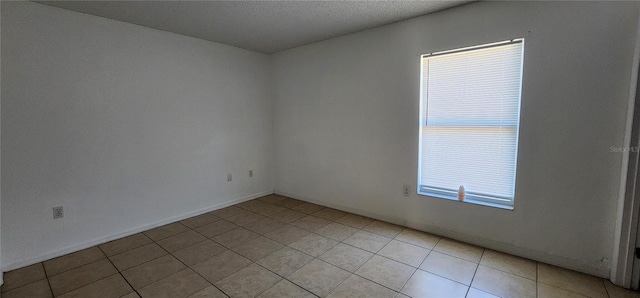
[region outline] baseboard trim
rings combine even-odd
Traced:
[[[225,202],[213,205],[206,208],[176,216],[154,222],[150,224],[140,226],[126,231],[117,233],[102,237],[99,237],[88,241],[65,247],[65,248],[58,250],[32,258],[23,259],[10,262],[2,266],[2,271],[5,272],[38,263],[97,245],[128,236],[157,227],[219,209],[267,195],[272,194],[274,191],[264,191]]]
[[[423,223],[407,221],[406,219],[394,218],[382,214],[374,213],[361,209],[351,208],[314,199],[274,189],[274,193],[280,195],[344,211],[400,225],[452,239],[464,242],[521,257],[592,275],[608,279],[610,278],[610,269],[591,266],[587,264],[555,255],[551,255],[537,251],[515,246],[508,244],[454,231]]]

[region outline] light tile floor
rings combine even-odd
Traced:
[[[640,293],[620,288],[603,279],[467,244],[361,216],[277,195],[270,195],[140,233],[6,273],[0,295],[5,298],[74,297],[311,297],[523,297],[640,297]]]

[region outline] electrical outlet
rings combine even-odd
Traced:
[[[409,185],[405,184],[404,186],[403,184],[403,195],[405,196],[409,196]]]
[[[53,207],[53,219],[63,218],[64,217],[63,208],[64,207],[60,206],[58,207]]]
[[[232,181],[232,174],[227,174],[227,181]]]
[[[249,177],[253,177],[253,170],[249,170]]]

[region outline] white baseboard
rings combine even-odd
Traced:
[[[610,268],[595,267],[581,262],[554,255],[550,255],[545,253],[515,246],[508,244],[458,232],[423,223],[411,222],[405,219],[388,217],[382,214],[372,213],[362,209],[357,209],[329,203],[318,200],[273,189],[275,194],[281,195],[336,209],[400,225],[452,239],[464,242],[521,257],[573,270],[608,279],[610,278]]]
[[[202,209],[165,219],[149,224],[140,226],[126,231],[117,233],[102,237],[100,237],[84,242],[65,247],[65,248],[44,254],[36,257],[12,261],[2,266],[2,271],[5,272],[34,264],[61,256],[84,249],[128,236],[157,227],[185,219],[215,210],[267,195],[272,194],[274,191],[265,191],[218,204]],[[0,273],[0,285],[2,276]]]

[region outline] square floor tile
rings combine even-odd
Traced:
[[[607,297],[606,290],[602,281],[600,278],[558,267],[549,265],[542,263],[538,263],[538,282],[543,283],[591,297]]]
[[[586,296],[576,293],[563,289],[541,283],[537,283],[537,297],[540,298],[589,298]],[[610,295],[611,298],[615,298],[616,296]],[[633,297],[629,296],[628,298]]]
[[[418,267],[429,253],[430,250],[418,246],[395,240],[392,240],[384,247],[378,252],[378,254],[394,260],[403,263],[410,265],[414,267]]]
[[[4,283],[2,286],[2,292],[10,290],[46,278],[46,276],[42,262],[33,265],[14,270],[4,273],[3,277]]]
[[[284,210],[270,215],[268,216],[272,218],[286,223],[290,223],[303,217],[308,216],[304,213],[288,209]]]
[[[173,252],[178,250],[192,245],[205,240],[208,239],[197,232],[190,230],[158,241],[156,242],[166,250],[170,252]]]
[[[212,239],[228,248],[234,248],[261,236],[254,232],[247,230],[243,228],[238,228],[212,238]]]
[[[499,297],[486,292],[473,288],[469,288],[466,298],[501,298]],[[542,296],[538,296],[538,297],[543,298]]]
[[[123,271],[141,264],[152,260],[158,258],[167,254],[165,250],[155,243],[151,243],[134,249],[126,251],[122,253],[109,257],[109,258],[114,265],[119,271]]]
[[[479,264],[503,271],[536,281],[536,271],[537,265],[535,261],[533,261],[507,254],[487,249],[486,248]]]
[[[343,241],[360,230],[354,228],[334,222],[323,227],[317,230],[315,233],[319,234],[338,241]]]
[[[257,233],[263,235],[283,227],[287,225],[286,224],[278,220],[267,217],[263,219],[255,221],[244,226],[247,229]]]
[[[207,213],[199,215],[180,221],[182,224],[192,229],[194,229],[211,223],[219,220],[221,219],[217,217]]]
[[[120,297],[121,298],[140,298],[140,297],[136,292],[132,292],[124,296]]]
[[[224,220],[222,220],[194,229],[194,230],[204,236],[208,238],[212,238],[219,235],[223,234],[234,229],[238,228],[239,226]]]
[[[69,270],[57,275],[55,275],[49,278],[49,282],[54,296],[58,296],[94,282],[117,273],[116,268],[106,259],[102,259],[102,260]]]
[[[1,296],[7,298],[49,298],[53,297],[50,289],[49,284],[46,279],[41,279],[41,280],[18,287],[2,293]]]
[[[286,209],[282,207],[281,207],[271,204],[263,202],[259,200],[253,200],[242,206],[243,209],[257,213],[266,216],[281,211]]]
[[[268,203],[273,204],[284,199],[284,197],[275,194],[272,194],[258,198],[258,200]]]
[[[227,250],[226,248],[219,244],[210,240],[206,240],[193,245],[179,250],[173,253],[175,257],[188,266],[192,266],[201,262],[203,262]]]
[[[122,274],[135,289],[139,289],[168,276],[173,274],[186,268],[184,264],[171,255],[166,255],[151,261],[123,271]]]
[[[95,246],[90,248],[82,250],[43,262],[44,266],[47,276],[51,276],[56,275],[69,270],[75,268],[91,263],[95,262],[106,257],[98,247]]]
[[[353,274],[349,277],[331,292],[327,297],[354,297],[367,298],[371,297],[382,298],[386,297],[391,298],[395,297],[396,292],[377,284]]]
[[[143,233],[138,233],[133,235],[129,236],[106,243],[99,246],[106,256],[111,256],[133,249],[153,242],[150,238],[146,237]]]
[[[325,296],[343,281],[350,276],[350,273],[337,267],[323,261],[316,259],[289,276],[290,281],[307,290],[321,297]]]
[[[317,217],[309,215],[299,219],[290,224],[308,231],[315,231],[331,223],[330,221]]]
[[[366,217],[354,214],[348,214],[336,220],[335,222],[339,223],[359,229],[361,229],[366,226],[372,222],[373,222],[373,219]]]
[[[468,287],[459,283],[450,280],[427,272],[421,270],[417,270],[402,289],[401,292],[412,297],[422,297],[427,298],[431,297],[436,298],[442,297],[455,298],[464,298],[467,292]],[[508,296],[512,298],[517,296]]]
[[[58,297],[63,298],[118,298],[133,291],[133,290],[120,274],[115,274],[82,287]]]
[[[304,203],[299,205],[292,208],[291,209],[295,211],[301,212],[307,214],[311,214],[320,210],[324,209],[325,207],[323,206],[311,203]]]
[[[209,286],[205,288],[188,297],[189,298],[227,298],[228,296],[214,286]]]
[[[191,267],[193,269],[210,282],[213,283],[228,276],[253,263],[250,260],[232,251],[228,250],[207,260]]]
[[[217,217],[225,219],[239,214],[247,211],[243,209],[238,207],[232,206],[228,206],[230,207],[227,207],[216,210],[207,213]]]
[[[359,231],[342,242],[371,252],[376,253],[392,240],[389,238],[379,235],[363,231]]]
[[[283,247],[283,248],[257,261],[257,263],[281,276],[286,277],[288,276],[313,260],[314,258],[297,250],[287,247]]]
[[[185,269],[180,271],[146,286],[138,291],[143,298],[169,298],[186,297],[199,291],[210,285],[206,280],[190,269]]]
[[[282,280],[258,296],[260,298],[299,298],[315,298],[318,297],[300,287],[292,283],[287,280]]]
[[[363,228],[363,230],[390,238],[396,237],[404,228],[404,227],[389,223],[381,221],[375,220]]]
[[[242,226],[246,225],[252,222],[265,218],[265,216],[250,211],[246,211],[246,212],[227,218],[226,220],[237,225]]]
[[[289,246],[293,248],[315,257],[319,256],[335,246],[338,242],[329,238],[315,234],[311,234],[304,237],[297,241],[290,244]]]
[[[254,297],[263,292],[282,280],[282,278],[266,269],[256,264],[252,264],[225,278],[215,283],[215,286],[231,297]]]
[[[407,228],[406,228],[394,238],[398,240],[419,246],[429,249],[433,249],[441,238],[441,237],[427,233]]]
[[[433,251],[429,255],[420,266],[420,269],[455,281],[469,286],[470,285],[478,266],[476,263]]]
[[[502,297],[536,297],[536,282],[532,280],[484,266],[480,265],[477,270],[472,283],[471,287]]]
[[[189,229],[188,227],[178,222],[173,223],[162,226],[143,232],[146,236],[155,241],[157,241],[177,234],[188,231]]]
[[[348,213],[335,209],[329,208],[325,208],[310,214],[314,216],[325,219],[325,220],[334,221],[346,215]]]
[[[233,249],[237,253],[253,261],[259,260],[268,255],[284,247],[284,245],[262,236],[258,238],[245,243]]]
[[[476,246],[452,240],[444,238],[442,238],[438,243],[433,250],[453,256],[473,262],[479,263],[484,250],[483,248]]]
[[[375,255],[358,269],[355,273],[360,276],[371,280],[396,291],[399,291],[405,283],[411,276],[415,270],[415,268],[386,258]]]
[[[260,214],[264,216],[268,216],[285,210],[287,209],[285,208],[271,204],[263,204],[265,205],[250,210],[254,212]]]
[[[258,199],[255,199],[251,200],[239,203],[234,206],[239,207],[243,209],[248,210],[252,209],[256,207],[261,207],[259,206],[265,205],[265,203]]]
[[[265,235],[267,237],[271,239],[286,245],[290,244],[310,234],[309,232],[299,228],[289,225],[287,225],[279,229],[273,231]]]
[[[287,208],[293,208],[300,205],[304,204],[306,202],[298,200],[286,197],[283,197],[283,199],[279,201],[274,203],[275,205]]]
[[[328,251],[318,257],[318,258],[338,267],[350,272],[354,272],[363,264],[373,256],[373,253],[348,245],[341,243],[339,243]]]

